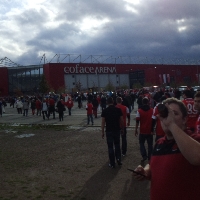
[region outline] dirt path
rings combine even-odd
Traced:
[[[122,167],[117,166],[114,170],[108,167],[108,156],[106,140],[101,139],[101,133],[99,128],[84,128],[77,130],[60,131],[52,130],[30,130],[17,132],[7,131],[0,131],[0,180],[0,199],[18,199],[22,200],[29,199],[36,199],[55,200],[59,199],[80,200],[78,199],[93,200],[149,200],[149,182],[138,182],[133,179],[127,168],[135,168],[140,162],[141,157],[139,151],[138,139],[133,134],[133,130],[128,130],[128,149],[127,156],[122,159],[123,164]],[[35,134],[33,135],[23,135],[27,137],[20,138],[15,137],[24,134]]]

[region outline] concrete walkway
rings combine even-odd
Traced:
[[[17,113],[17,109],[12,107],[11,108],[9,104],[8,103],[6,109],[6,113],[3,113],[2,117],[0,117],[0,124],[14,124],[12,123],[21,124],[40,124],[59,125],[66,125],[84,127],[82,126],[87,126],[87,112],[85,108],[86,102],[83,102],[83,108],[79,109],[77,105],[77,102],[75,102],[75,106],[72,109],[72,114],[70,117],[68,114],[68,110],[64,112],[64,119],[63,121],[59,121],[58,113],[56,113],[56,119],[53,119],[53,117],[51,114],[49,121],[48,119],[44,120],[43,120],[42,116],[32,115],[31,109],[29,109],[27,117]],[[92,126],[99,127],[101,126],[101,112],[98,112],[98,117],[94,119],[94,125]],[[135,125],[135,117],[136,113],[134,109],[131,114],[131,119],[130,128],[134,127]],[[93,125],[88,125],[91,126]]]

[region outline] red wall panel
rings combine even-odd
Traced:
[[[0,67],[0,94],[1,98],[3,96],[8,96],[9,89],[8,76],[8,69],[5,67]]]
[[[186,77],[190,77],[192,82],[193,81],[197,80],[197,75],[200,71],[199,66],[193,65],[171,65],[149,64],[103,64],[83,63],[51,63],[44,65],[44,73],[50,85],[55,89],[57,89],[64,86],[64,75],[66,72],[69,73],[71,72],[72,74],[82,72],[80,73],[91,73],[95,74],[97,71],[99,74],[99,70],[95,71],[96,68],[101,69],[99,68],[105,69],[104,73],[108,68],[115,68],[115,72],[113,72],[113,73],[120,74],[127,74],[131,72],[133,72],[137,70],[144,70],[145,72],[145,82],[151,83],[154,85],[159,85],[163,83],[164,83],[163,76],[167,78],[168,77],[174,77],[177,83],[183,82],[185,76]],[[86,70],[81,72],[81,71],[81,68]],[[162,79],[163,80],[159,79],[159,74]],[[107,73],[111,73],[111,72],[108,71]],[[101,71],[100,69],[100,73],[102,73]]]

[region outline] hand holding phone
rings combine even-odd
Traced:
[[[132,172],[138,174],[136,175],[140,175],[144,177],[145,177],[147,176],[143,174],[132,169],[126,169]]]

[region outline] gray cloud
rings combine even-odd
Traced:
[[[195,1],[191,2],[184,0],[170,1],[163,1],[155,0],[147,1],[141,0],[139,4],[133,4],[120,0],[116,1],[112,0],[109,1],[105,0],[100,1],[96,0],[73,0],[75,1],[64,0],[56,1],[48,0],[34,7],[18,6],[19,1],[15,1],[11,8],[17,8],[18,12],[8,8],[10,1],[1,7],[5,14],[0,15],[0,21],[3,22],[3,28],[0,32],[0,36],[4,41],[1,46],[2,55],[4,55],[23,64],[33,64],[38,63],[43,52],[50,57],[58,53],[68,53],[104,55],[122,56],[151,57],[159,59],[166,58],[199,59],[200,45],[200,41],[199,37],[200,33],[200,1]],[[84,28],[82,23],[85,18],[97,20],[96,24],[106,19],[107,21],[101,25],[93,24],[88,21]],[[16,55],[13,50],[14,49],[19,53]],[[10,27],[5,24],[10,23]]]

